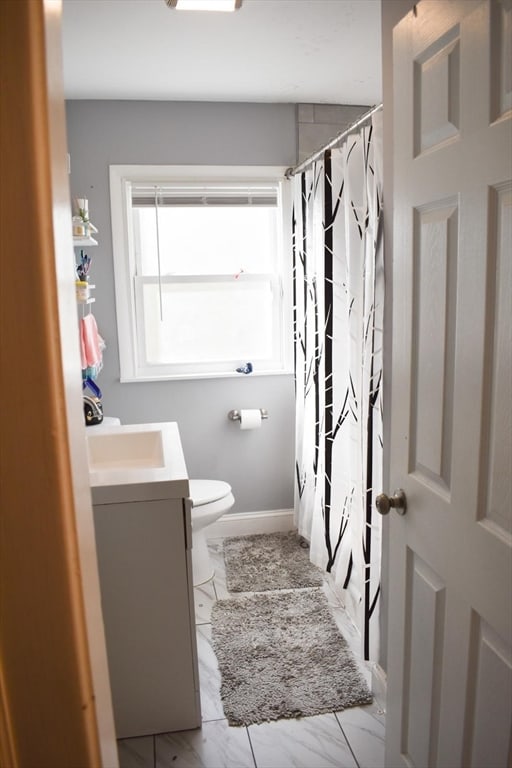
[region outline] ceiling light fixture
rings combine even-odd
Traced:
[[[165,0],[166,4],[171,8],[179,10],[212,11],[230,12],[240,8],[242,0]]]

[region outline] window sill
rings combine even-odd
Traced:
[[[267,376],[293,376],[294,372],[292,368],[285,370],[254,371],[249,374],[245,374],[234,371],[215,373],[205,373],[191,374],[189,373],[157,376],[121,377],[119,383],[124,384],[171,381],[205,379],[228,379],[236,378],[241,379]]]

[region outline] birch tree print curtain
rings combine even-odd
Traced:
[[[378,660],[381,531],[380,518],[375,509],[375,497],[382,489],[382,344],[384,289],[382,219],[382,193],[381,112],[368,125],[348,137],[340,148],[328,150],[310,169],[294,176],[293,234],[295,366],[296,378],[296,458],[295,513],[299,533],[310,541],[311,560],[332,575],[336,589],[342,590],[345,605],[361,632],[364,659]]]

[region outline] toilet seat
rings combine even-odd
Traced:
[[[189,488],[190,496],[193,502],[193,506],[197,507],[214,502],[218,501],[229,495],[232,490],[230,485],[224,481],[197,479],[191,479],[189,482]]]

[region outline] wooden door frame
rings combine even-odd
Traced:
[[[1,123],[1,262],[0,301],[2,428],[0,432],[0,764],[4,766],[118,766],[103,630],[85,446],[73,268],[61,55],[61,0],[3,0],[0,4],[0,28],[2,56]]]

